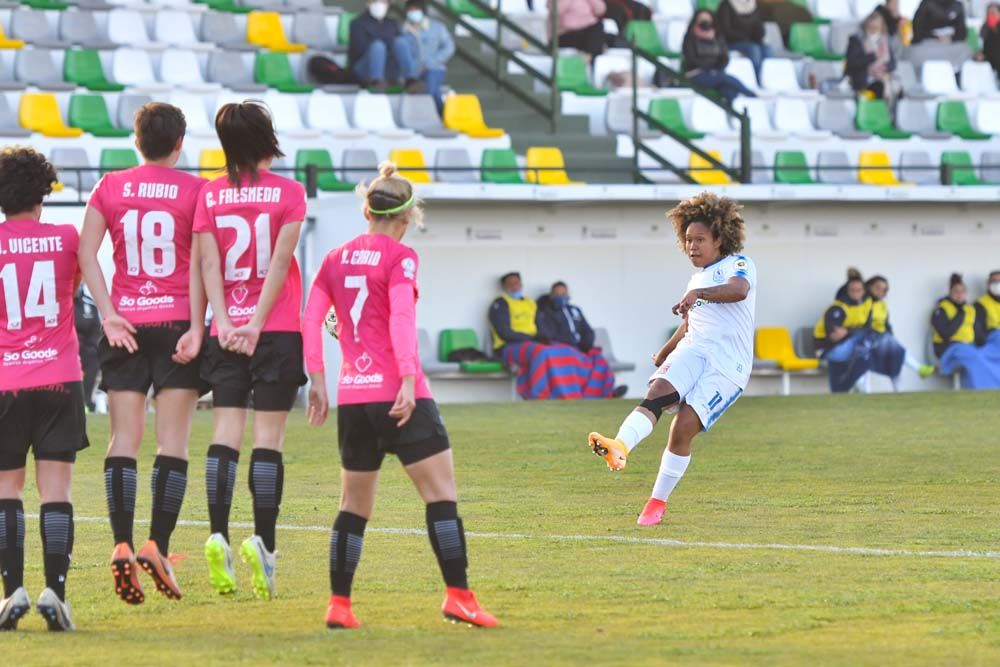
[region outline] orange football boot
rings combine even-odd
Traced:
[[[645,505],[640,515],[637,520],[637,524],[641,526],[652,526],[660,524],[665,510],[666,501],[650,498]]]
[[[326,616],[326,624],[329,629],[351,629],[360,627],[360,622],[351,610],[351,598],[342,596],[331,595]]]
[[[495,627],[498,623],[497,619],[488,612],[481,608],[474,594],[471,590],[447,587],[446,594],[442,609],[445,619],[455,623],[460,622],[479,627]]]
[[[116,594],[126,603],[134,605],[142,604],[144,600],[144,593],[138,575],[138,569],[135,556],[129,544],[123,542],[116,545],[113,551],[111,559],[111,570],[114,578]]]
[[[136,556],[136,561],[153,579],[158,591],[170,599],[179,600],[182,596],[173,572],[170,560],[160,553],[158,546],[154,540],[148,540]]]
[[[595,432],[591,432],[588,437],[588,441],[593,452],[604,459],[611,471],[620,471],[625,468],[628,454],[628,450],[624,443],[619,440],[607,437]]]

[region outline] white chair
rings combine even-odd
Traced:
[[[156,12],[154,27],[154,33],[157,41],[168,45],[204,48],[209,48],[212,46],[202,43],[196,36],[190,14],[184,11],[168,10],[161,10]]]
[[[330,133],[339,138],[361,138],[367,135],[367,130],[353,128],[349,123],[342,98],[338,95],[325,93],[320,91],[314,91],[309,97],[306,109],[306,125],[311,128],[318,129]]]
[[[995,135],[1000,135],[1000,100],[994,99],[981,99],[978,103],[975,118],[975,123],[976,127],[980,132],[989,133]]]
[[[801,91],[794,65],[791,60],[782,58],[768,58],[763,61],[761,76],[762,88],[770,92],[785,93],[797,93]]]
[[[816,129],[812,121],[812,116],[808,104],[804,99],[789,97],[780,97],[776,100],[773,112],[773,124],[778,130],[789,133],[801,138],[828,138],[832,136],[830,132]]]
[[[760,91],[752,61],[747,58],[737,57],[731,58],[725,70],[726,73],[737,79],[752,91],[756,92]]]
[[[357,128],[379,133],[384,136],[388,133],[394,136],[401,132],[394,120],[391,105],[387,95],[361,93],[355,97],[353,115],[353,125]],[[412,134],[412,131],[404,131],[403,134]]]
[[[672,20],[667,25],[665,39],[660,38],[667,50],[677,53],[682,51],[683,40],[687,29],[687,20]]]
[[[750,121],[751,132],[755,138],[770,139],[776,140],[786,138],[785,133],[776,130],[772,124],[766,100],[759,98],[738,97],[734,102],[734,109],[738,111],[746,111]],[[730,117],[730,125],[733,130],[740,130],[739,121],[735,118]]]
[[[719,106],[700,96],[692,100],[688,122],[689,127],[697,131],[713,134],[731,135],[732,131],[729,125],[728,116]]]
[[[165,86],[157,81],[149,55],[145,50],[136,48],[123,48],[115,49],[112,59],[112,79],[121,84],[132,86],[157,89],[168,89],[170,86]]]
[[[882,0],[853,0],[854,15],[860,20],[862,20],[871,14],[878,6],[882,4]],[[912,18],[912,14],[907,17]]]
[[[175,90],[169,95],[168,102],[181,110],[185,118],[188,133],[201,137],[215,137],[215,129],[208,116],[204,96],[188,91]]]
[[[150,40],[142,14],[137,10],[117,8],[110,11],[107,18],[107,28],[109,40],[116,43],[133,46],[156,47],[161,45]]]
[[[218,90],[222,88],[219,84],[212,84],[205,82],[198,59],[194,52],[186,49],[169,48],[162,53],[160,61],[160,81],[176,87],[185,87],[203,90]]]
[[[950,95],[959,91],[955,76],[953,64],[946,60],[926,60],[923,65],[921,71],[921,82],[926,92],[936,95]]]
[[[987,62],[967,61],[962,64],[960,73],[961,87],[964,92],[972,93],[978,95],[995,95],[998,90],[996,77],[991,65]]]
[[[815,14],[819,17],[827,19],[845,21],[853,21],[854,17],[847,0],[814,0]]]
[[[655,14],[656,18],[665,17],[682,19],[687,22],[691,17],[693,13],[693,3],[689,0],[656,0]],[[645,4],[652,4],[650,1]]]
[[[274,90],[264,96],[264,101],[270,109],[275,127],[279,133],[295,138],[314,139],[322,136],[322,131],[318,129],[306,128],[303,123],[296,95],[281,94]]]

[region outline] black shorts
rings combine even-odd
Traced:
[[[450,445],[446,429],[435,401],[431,399],[418,399],[410,420],[400,429],[397,424],[399,420],[388,415],[393,403],[386,402],[341,405],[337,409],[339,445],[342,465],[347,470],[361,472],[375,471],[379,469],[386,454],[395,454],[404,466],[412,464],[449,449]]]
[[[35,460],[46,460],[73,463],[76,459],[76,452],[90,446],[87,437],[82,386],[82,382],[71,382],[35,388],[0,392],[0,470],[15,470],[25,467],[29,448],[33,451]]]
[[[304,362],[302,338],[300,332],[264,332],[260,336],[256,349],[251,357],[223,349],[220,345],[217,336],[209,336],[205,346],[201,368],[201,377],[211,386],[214,407],[247,408],[251,406],[258,411],[289,411],[293,407],[299,388],[308,381],[303,371]]]
[[[163,388],[192,389],[203,395],[208,389],[200,377],[200,357],[186,364],[178,364],[172,360],[178,340],[190,327],[189,321],[171,321],[167,322],[135,325],[138,350],[130,354],[124,347],[111,347],[103,335],[99,342],[98,349],[101,365],[102,378],[99,387],[105,391],[134,391],[146,394],[152,385],[155,395]]]

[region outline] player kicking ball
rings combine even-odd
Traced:
[[[668,498],[689,466],[693,438],[701,431],[707,431],[744,391],[752,368],[756,277],[754,263],[741,253],[745,238],[745,227],[738,202],[706,191],[680,203],[667,214],[674,226],[679,244],[696,269],[682,298],[671,310],[684,320],[672,336],[652,358],[658,369],[650,379],[646,398],[627,416],[614,439],[593,432],[588,439],[593,452],[603,458],[612,471],[623,471],[630,451],[651,434],[662,413],[675,414],[652,493],[637,521],[638,525],[649,526],[660,524]]]

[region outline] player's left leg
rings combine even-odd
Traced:
[[[15,630],[20,619],[30,611],[31,603],[23,583],[24,563],[25,521],[22,498],[25,479],[24,461],[20,461],[20,467],[0,470],[0,548],[0,568],[3,580],[3,598],[0,602],[0,630]],[[3,463],[7,463],[9,452],[6,447],[0,447],[0,452],[3,456]]]
[[[73,463],[53,460],[40,460],[36,458],[36,480],[40,497],[40,526],[42,541],[46,587],[39,598],[36,605],[39,612],[46,620],[49,631],[70,631],[75,629],[70,607],[65,600],[65,588],[74,540],[73,508],[70,497]]]

